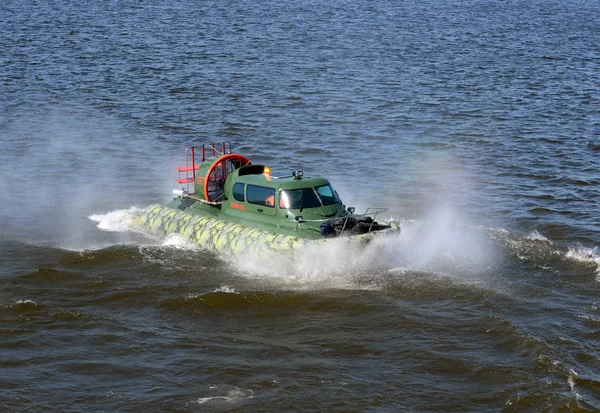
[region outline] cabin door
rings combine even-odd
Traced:
[[[247,206],[246,211],[255,213],[267,217],[275,216],[277,211],[275,205],[275,190],[276,189],[258,185],[248,184],[246,187],[246,194]]]

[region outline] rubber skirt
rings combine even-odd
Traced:
[[[308,245],[323,245],[334,242],[366,243],[379,234],[392,232],[399,233],[399,228],[394,225],[391,229],[347,237],[315,239],[305,239],[293,236],[279,234],[223,221],[215,218],[196,215],[155,204],[148,207],[140,218],[141,224],[152,233],[156,235],[164,236],[176,233],[208,250],[224,255],[233,256],[248,254],[264,257],[274,254],[283,254],[291,258],[296,258],[301,251]]]

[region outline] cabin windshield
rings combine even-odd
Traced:
[[[323,185],[321,186],[315,187],[316,192],[321,200],[322,204],[326,206],[335,204],[339,202],[337,195],[331,186],[332,185]]]
[[[323,185],[313,188],[307,188],[292,190],[284,190],[280,191],[280,198],[279,207],[287,209],[315,208],[320,207],[323,205],[329,205],[336,204],[339,200],[336,195],[335,192],[330,185]]]

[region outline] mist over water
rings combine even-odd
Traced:
[[[599,95],[598,3],[589,2],[527,1],[500,2],[258,3],[131,2],[26,4],[11,0],[0,5],[0,365],[0,404],[6,411],[598,411],[600,242]],[[400,237],[377,239],[361,250],[341,243],[306,250],[299,260],[219,257],[175,235],[164,238],[149,235],[135,220],[148,204],[169,202],[186,145],[230,141],[235,150],[281,175],[297,170],[329,178],[347,206],[389,208],[379,219],[393,219],[403,228]]]
[[[95,110],[85,117],[71,113],[62,113],[58,110],[46,112],[42,115],[19,120],[20,124],[10,126],[4,131],[8,138],[1,167],[0,200],[5,206],[2,211],[2,224],[13,237],[26,242],[68,248],[92,248],[99,245],[108,245],[106,240],[93,239],[101,234],[91,234],[93,228],[87,218],[90,214],[108,210],[116,205],[145,206],[152,200],[143,188],[151,184],[166,190],[172,186],[172,173],[164,172],[171,169],[168,156],[161,160],[148,159],[145,152],[135,147],[131,131],[124,130],[115,120],[108,117],[94,117]],[[120,237],[109,242],[122,243],[127,239]],[[115,142],[123,142],[117,147],[113,146]]]

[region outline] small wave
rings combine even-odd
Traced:
[[[226,395],[218,395],[198,398],[195,402],[198,404],[203,404],[208,403],[213,401],[217,401],[221,400],[227,402],[227,403],[232,402],[240,401],[246,399],[250,399],[254,398],[254,392],[251,390],[235,388],[227,391]],[[218,388],[215,386],[211,386],[210,389],[212,390]]]
[[[170,94],[174,94],[185,93],[189,90],[188,89],[184,87],[176,87],[178,88],[174,88],[170,89],[168,93]]]
[[[29,299],[24,300],[16,300],[9,304],[4,305],[0,303],[0,310],[9,311],[25,311],[34,310],[40,308],[40,305]]]
[[[548,241],[548,238],[547,238],[541,234],[536,230],[535,230],[526,237],[526,238],[530,240],[544,241]]]
[[[237,293],[234,288],[224,285],[214,290],[214,292],[218,292],[233,293],[237,294]]]
[[[528,198],[540,200],[554,200],[557,198],[554,196],[549,194],[535,195],[531,195],[525,194],[521,196],[525,197],[523,198]]]
[[[281,314],[281,312],[312,311],[325,311],[330,312],[342,310],[365,315],[374,309],[361,298],[354,297],[349,298],[347,294],[339,294],[332,290],[316,292],[296,292],[292,291],[276,292],[265,290],[247,290],[240,292],[222,292],[218,291],[188,294],[182,297],[172,298],[165,300],[160,303],[161,308],[174,311],[178,313],[185,312],[192,314],[210,314],[215,315],[228,313],[232,311],[244,311],[246,315],[250,317],[258,315],[263,316],[270,314]]]
[[[575,185],[582,186],[588,186],[592,185],[592,183],[587,181],[581,180],[575,180],[574,183]]]
[[[194,300],[202,297],[208,294],[218,293],[239,294],[234,288],[224,285],[223,285],[209,293],[192,293],[188,294],[185,298],[185,300]]]
[[[579,320],[585,325],[590,328],[595,329],[600,329],[600,319],[589,316],[583,315],[577,316],[578,321]]]
[[[523,236],[507,233],[495,231],[489,231],[491,238],[503,242],[508,252],[521,261],[536,264],[538,268],[551,269],[557,264],[561,262],[570,266],[583,264],[589,266],[595,267],[596,278],[600,283],[600,253],[597,247],[587,247],[579,243],[569,246],[557,244],[534,229],[529,235]]]
[[[600,144],[592,143],[588,143],[588,148],[589,148],[595,151],[600,151]]]
[[[584,247],[583,245],[579,244],[574,247],[570,247],[566,255],[567,257],[578,261],[589,262],[590,260],[596,262],[600,257],[598,254],[597,247],[592,248],[588,247]]]
[[[213,400],[223,400],[227,402],[231,401],[233,399],[232,398],[224,396],[212,396],[214,397],[209,397],[199,398],[197,401],[198,404],[203,404]]]
[[[579,394],[577,392],[575,388],[575,380],[577,379],[578,375],[578,373],[574,370],[572,369],[568,372],[567,377],[567,383],[570,389],[570,391],[577,399],[581,398]]]
[[[565,215],[569,215],[574,214],[570,211],[565,211],[555,210],[548,208],[540,207],[536,207],[531,209],[528,211],[536,215],[556,214]]]
[[[14,303],[17,304],[32,304],[36,305],[36,303],[32,300],[29,299],[25,300],[18,300]]]
[[[91,220],[98,223],[97,227],[102,230],[116,232],[121,232],[137,230],[138,226],[136,219],[144,210],[137,207],[132,207],[128,209],[117,210],[102,214],[93,214],[87,217]]]
[[[600,254],[598,251],[598,247],[586,247],[578,243],[575,247],[569,247],[569,248],[565,256],[568,259],[584,263],[595,264],[597,268],[596,267],[596,272],[598,275],[598,281],[600,281]]]
[[[456,145],[451,144],[446,142],[422,142],[424,143],[420,143],[420,146],[433,149],[451,149],[456,148]]]
[[[546,60],[555,60],[553,61],[567,60],[567,58],[558,56],[553,56],[545,55],[541,57],[543,58],[541,59]]]
[[[272,306],[276,307],[283,306],[286,301],[286,296],[278,296],[267,292],[247,293],[243,294],[218,291],[196,294],[192,293],[187,295],[183,299],[179,298],[167,300],[161,306],[176,309],[181,309],[186,308],[192,311],[219,310],[228,310],[236,308],[252,308],[258,306]]]
[[[324,149],[318,148],[304,148],[296,151],[297,154],[304,155],[323,154],[329,154],[330,152]]]

